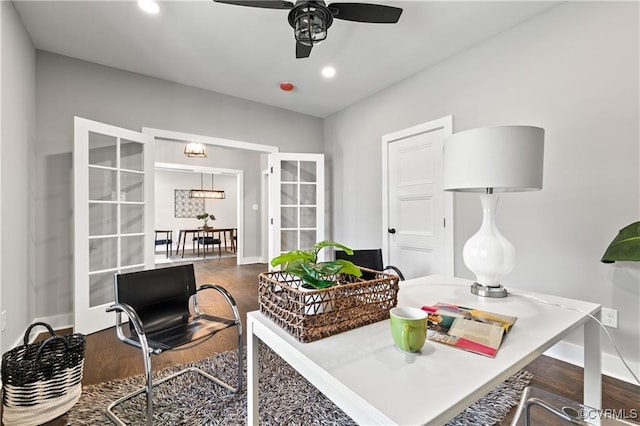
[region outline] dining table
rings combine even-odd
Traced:
[[[229,246],[234,253],[236,250],[237,227],[216,228],[210,227],[196,227],[198,228],[179,229],[178,242],[176,249],[176,255],[180,254],[180,249],[182,248],[181,258],[184,258],[184,253],[187,240],[187,235],[192,235],[192,241],[197,242],[197,244],[193,244],[192,249],[199,258],[200,255],[200,241],[205,241],[204,239],[210,236],[214,238],[216,232],[220,238],[220,242],[224,244],[225,251],[228,251]],[[206,258],[206,246],[204,244],[202,256]]]

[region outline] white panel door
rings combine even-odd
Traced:
[[[116,318],[112,313],[107,314],[104,309],[114,301],[114,274],[154,267],[153,156],[153,137],[148,135],[81,118],[74,117],[74,151],[73,155],[74,189],[74,331],[87,334],[113,326]]]
[[[407,278],[436,274],[453,275],[453,238],[452,195],[442,191],[442,162],[443,140],[452,133],[452,117],[448,117],[400,131],[383,137],[383,250],[386,256],[385,263],[399,267]]]
[[[270,155],[271,190],[269,203],[270,209],[270,227],[269,260],[283,252],[299,249],[310,249],[316,242],[324,240],[324,154],[274,153]]]

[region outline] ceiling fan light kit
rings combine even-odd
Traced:
[[[314,4],[308,3],[306,4],[299,4],[292,9],[288,16],[289,23],[294,30],[294,35],[297,42],[310,47],[325,40],[327,36],[327,31],[333,22],[333,17],[330,11],[322,3]]]
[[[332,24],[334,18],[349,21],[369,23],[397,23],[402,12],[401,8],[389,6],[363,3],[332,3],[327,6],[323,0],[299,0],[294,3],[283,0],[213,0],[216,2],[234,5],[272,9],[291,9],[288,16],[289,25],[293,28],[296,41],[296,58],[307,58],[310,54],[312,47],[326,39],[328,29]]]

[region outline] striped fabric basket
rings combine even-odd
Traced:
[[[3,385],[3,411],[2,420],[4,425],[38,425],[54,419],[67,412],[80,398],[84,362],[85,336],[81,334],[59,336],[47,323],[37,322],[29,326],[24,336],[24,345],[8,351],[2,356],[1,374]],[[29,344],[29,335],[35,326],[43,326],[47,328],[51,336],[43,342]]]

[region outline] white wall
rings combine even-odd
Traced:
[[[174,190],[179,189],[198,189],[202,186],[200,173],[164,170],[155,170],[155,229],[173,230],[174,249],[178,244],[179,229],[192,229],[203,225],[203,221],[196,218],[176,218],[174,206]],[[228,175],[215,175],[214,182],[214,189],[225,190],[225,199],[205,199],[205,207],[204,212],[215,215],[216,221],[209,220],[209,225],[218,228],[231,228],[238,227],[237,216],[237,177]],[[206,189],[211,189],[211,174],[205,174],[202,185]],[[252,239],[260,238],[260,233],[253,232]],[[163,233],[160,238],[165,238]],[[185,246],[190,247],[190,242]],[[163,249],[159,245],[158,250]]]
[[[2,309],[7,312],[7,327],[3,333],[0,347],[4,350],[9,349],[23,334],[34,315],[32,297],[35,278],[34,271],[33,241],[35,237],[33,226],[33,198],[32,161],[35,133],[35,73],[36,61],[34,48],[11,2],[0,2],[1,30],[1,109],[0,160],[2,209],[0,213],[0,229],[2,233],[0,253],[2,264],[0,271],[0,281]]]
[[[232,97],[90,63],[38,50],[36,73],[37,103],[37,196],[36,217],[37,231],[34,241],[37,252],[38,280],[36,284],[35,301],[36,315],[40,317],[54,317],[72,312],[72,271],[73,265],[71,231],[72,170],[71,155],[73,144],[73,116],[78,116],[134,130],[150,127],[276,146],[286,152],[323,152],[323,128],[321,119]],[[259,154],[220,149],[209,151],[209,157],[193,164],[224,168],[243,169],[234,165],[255,161],[255,171],[245,173],[245,207],[260,203],[260,161]],[[179,144],[166,143],[156,146],[155,162],[183,162],[188,160],[182,153]],[[259,230],[259,212],[245,210],[245,226]],[[253,245],[245,244],[245,256],[259,256],[259,245],[252,241]]]
[[[381,246],[381,135],[452,114],[454,118],[454,132],[477,127],[505,124],[529,124],[546,128],[544,190],[534,193],[509,194],[502,197],[498,209],[498,225],[517,250],[517,267],[504,281],[506,285],[592,301],[619,310],[620,328],[613,333],[623,353],[638,368],[640,357],[640,270],[637,264],[610,266],[598,261],[619,228],[639,219],[639,14],[637,2],[568,2],[482,43],[336,114],[325,120],[326,155],[333,166],[334,189],[332,202],[333,239],[355,246]],[[456,193],[455,219],[456,275],[474,278],[461,261],[462,244],[480,227],[481,209],[477,196]],[[609,343],[603,343],[604,352],[614,353]],[[570,340],[579,343],[579,335]]]

